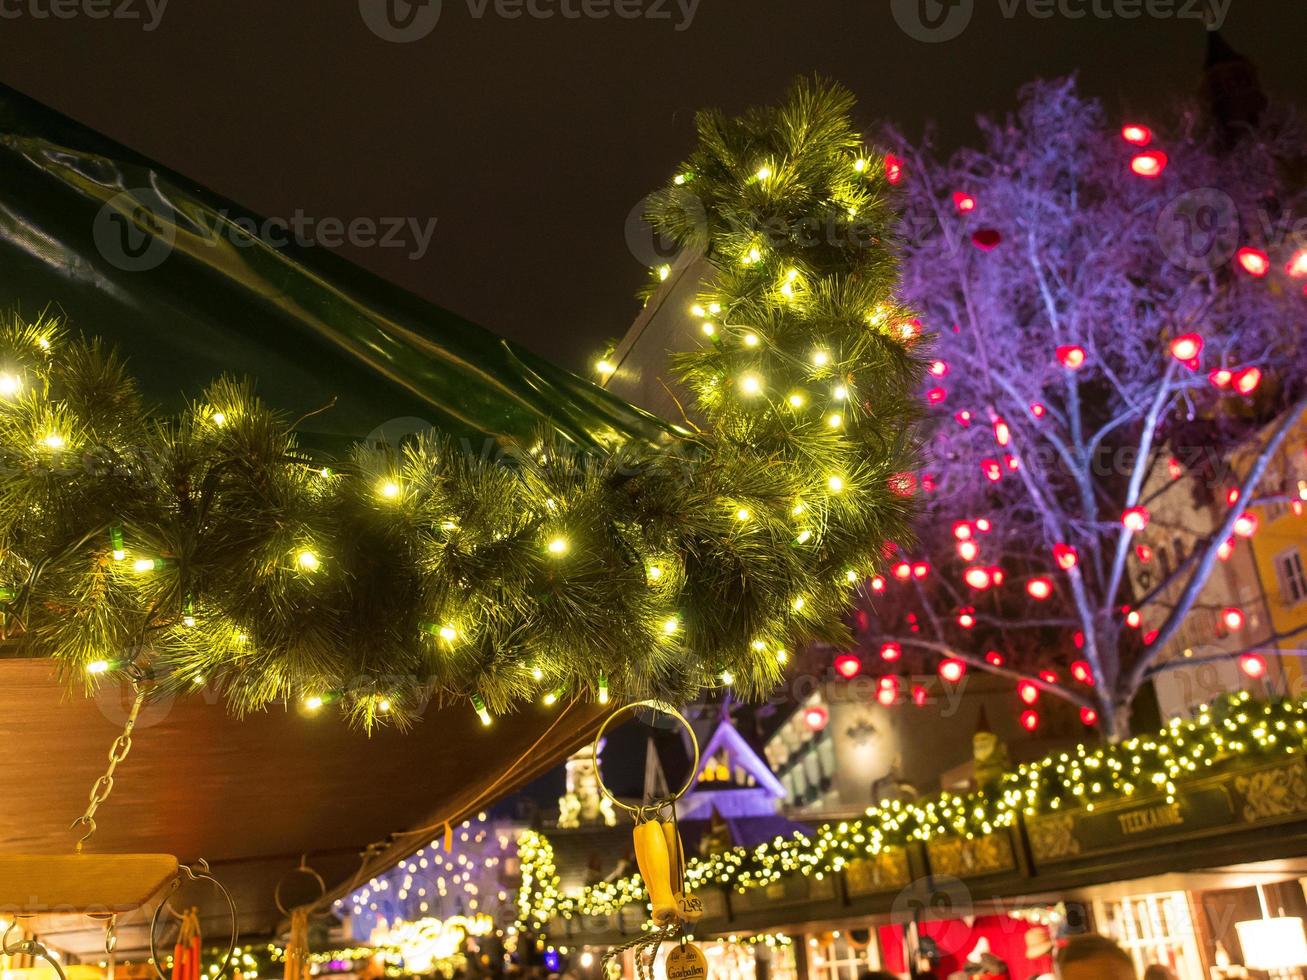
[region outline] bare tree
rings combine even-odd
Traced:
[[[890,660],[914,654],[950,658],[1068,700],[1115,738],[1127,732],[1134,695],[1162,666],[1158,655],[1185,622],[1247,508],[1257,505],[1268,466],[1306,406],[1302,371],[1307,251],[1293,236],[1295,215],[1302,215],[1301,142],[1291,119],[1270,113],[1231,147],[1211,138],[1201,113],[1188,109],[1163,136],[1136,119],[1109,122],[1104,109],[1066,80],[1029,85],[1015,114],[981,121],[981,146],[938,159],[929,136],[914,143],[891,131],[907,203],[904,252],[905,291],[938,349],[925,397],[935,418],[919,541],[892,558],[888,573],[873,583],[873,613],[862,638]],[[1130,565],[1147,557],[1139,535],[1155,509],[1201,507],[1228,487],[1238,488],[1221,520],[1155,589],[1136,595]],[[1165,602],[1156,630],[1137,630],[1139,609]],[[1232,452],[1240,446],[1246,463],[1232,471]],[[1173,500],[1198,486],[1197,500]],[[1159,472],[1193,479],[1158,480]]]

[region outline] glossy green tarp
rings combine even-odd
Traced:
[[[125,354],[148,396],[164,410],[175,408],[223,373],[254,378],[264,399],[295,417],[332,405],[301,426],[311,438],[329,443],[405,434],[429,425],[493,449],[493,441],[526,440],[551,427],[583,446],[627,439],[661,440],[669,434],[662,422],[583,380],[449,312],[402,291],[321,247],[305,244],[290,218],[270,222],[10,89],[0,86],[0,310],[17,309],[29,318],[47,310],[67,319],[75,331],[109,341]]]

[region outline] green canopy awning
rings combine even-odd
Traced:
[[[254,377],[265,400],[297,417],[336,400],[333,409],[307,420],[305,431],[328,439],[363,438],[389,422],[410,430],[418,419],[460,437],[527,440],[549,426],[582,444],[633,437],[656,439],[667,433],[661,422],[564,370],[319,248],[300,246],[288,232],[293,216],[272,223],[8,88],[0,86],[0,309],[17,308],[29,318],[47,309],[69,319],[75,330],[111,341],[130,358],[132,372],[161,407],[173,409],[223,373]]]

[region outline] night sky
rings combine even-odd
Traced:
[[[621,0],[670,19],[504,18],[478,0],[446,0],[434,30],[411,44],[383,40],[368,27],[358,0],[171,0],[152,31],[146,0],[97,0],[137,19],[41,18],[57,0],[0,0],[0,80],[265,215],[437,219],[429,250],[343,248],[351,258],[389,279],[569,367],[580,368],[606,337],[621,335],[637,310],[632,296],[644,277],[625,240],[628,215],[645,194],[663,181],[691,145],[693,110],[713,104],[732,110],[779,97],[794,74],[819,71],[854,89],[865,124],[892,117],[912,134],[933,117],[950,145],[970,140],[976,113],[1007,109],[1024,80],[1078,71],[1086,89],[1145,119],[1197,88],[1206,39],[1200,19],[1120,16],[1135,9],[1185,11],[1192,0],[1059,0],[1086,17],[1068,20],[1050,0],[1031,0],[1054,16],[1036,18],[1026,0],[975,0],[970,23],[955,39],[925,44],[901,30],[888,0],[701,0],[687,26],[677,0]],[[1307,77],[1300,60],[1307,29],[1307,5],[1298,0],[1233,0],[1223,28],[1228,41],[1257,64],[1267,91],[1307,107]],[[582,0],[534,0],[546,10],[580,9]]]

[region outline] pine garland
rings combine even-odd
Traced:
[[[732,684],[746,697],[774,686],[790,649],[809,641],[845,641],[842,613],[851,587],[876,570],[888,541],[904,541],[912,508],[917,386],[923,370],[909,313],[897,307],[886,178],[850,126],[850,96],[834,86],[802,81],[780,108],[754,109],[738,120],[707,112],[699,117],[700,147],[655,202],[651,218],[662,232],[709,256],[717,281],[701,301],[706,345],[675,359],[703,428],[674,446],[625,445],[586,454],[552,434],[499,460],[472,457],[451,440],[432,435],[395,448],[359,445],[345,460],[324,460],[298,445],[294,424],[259,400],[250,384],[222,378],[177,417],[157,418],[144,403],[121,361],[97,343],[71,339],[56,323],[11,321],[0,333],[0,571],[6,635],[23,654],[52,656],[76,679],[143,665],[165,693],[216,684],[238,713],[284,698],[336,703],[357,724],[412,720],[430,699],[470,698],[483,719],[541,695],[683,700],[705,686]]]

